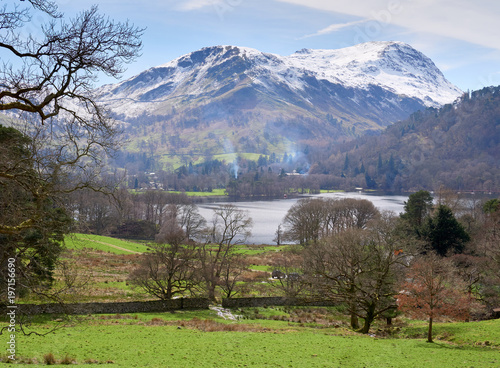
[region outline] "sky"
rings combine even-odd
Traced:
[[[163,64],[183,55],[207,46],[226,45],[250,47],[265,52],[281,55],[289,55],[303,48],[318,49],[336,49],[370,41],[399,41],[406,42],[432,59],[444,74],[446,78],[464,91],[500,84],[500,1],[494,0],[281,0],[99,0],[99,11],[116,21],[129,21],[138,27],[145,28],[142,55],[128,67],[121,79],[127,79],[149,68]],[[70,16],[88,8],[96,2],[91,0],[56,0],[61,11]],[[102,77],[97,84],[116,83],[116,80]]]

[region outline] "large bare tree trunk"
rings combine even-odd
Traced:
[[[359,332],[366,334],[368,333],[372,323],[375,318],[375,305],[372,304],[368,309],[366,312],[366,316],[364,319],[364,323],[363,327]]]
[[[352,312],[351,313],[351,328],[355,330],[359,329],[359,321],[357,315]]]
[[[433,343],[432,332],[433,317],[430,317],[429,320],[428,331],[427,342]]]

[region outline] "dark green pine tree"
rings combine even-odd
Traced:
[[[53,274],[56,263],[63,249],[62,243],[65,235],[70,232],[71,219],[59,202],[59,195],[54,194],[53,188],[57,185],[59,179],[55,174],[42,176],[35,168],[36,163],[29,149],[30,139],[18,130],[0,125],[0,171],[9,174],[0,179],[0,222],[3,226],[0,232],[0,264],[4,265],[8,258],[14,258],[16,262],[16,283],[17,291],[21,295],[38,287],[48,288],[54,280]],[[0,273],[0,297],[5,295],[7,284],[7,273]]]
[[[381,174],[383,167],[383,163],[381,154],[379,153],[377,168],[379,174]]]
[[[346,154],[343,170],[345,172],[347,172],[349,168],[349,161],[348,154]]]
[[[470,237],[463,226],[457,221],[452,212],[451,209],[441,204],[437,209],[437,210],[434,216],[428,219],[425,234],[430,244],[431,248],[437,252],[441,256],[445,256],[451,253],[462,253],[466,244],[470,239]]]
[[[489,214],[493,213],[497,211],[500,211],[500,199],[495,198],[495,199],[488,200],[483,206],[483,212]]]
[[[407,221],[409,225],[413,228],[418,236],[421,228],[425,222],[425,220],[429,215],[432,208],[433,203],[433,199],[431,195],[428,191],[421,190],[417,192],[410,195],[408,201],[404,202],[404,210],[405,212],[401,214],[401,218]]]

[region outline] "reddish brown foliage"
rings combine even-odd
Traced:
[[[467,286],[457,277],[452,272],[453,268],[449,260],[432,254],[419,258],[412,265],[405,281],[401,286],[401,291],[398,297],[398,303],[399,309],[416,318],[429,318],[428,342],[432,342],[432,323],[435,318],[446,316],[447,317],[462,319],[467,319],[469,315],[472,302],[467,293]]]

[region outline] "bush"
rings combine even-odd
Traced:
[[[56,364],[56,360],[53,354],[51,353],[47,353],[49,354],[45,354],[43,358],[46,365],[54,365]]]
[[[66,365],[73,364],[75,361],[75,359],[70,357],[67,353],[61,361],[60,364]]]

